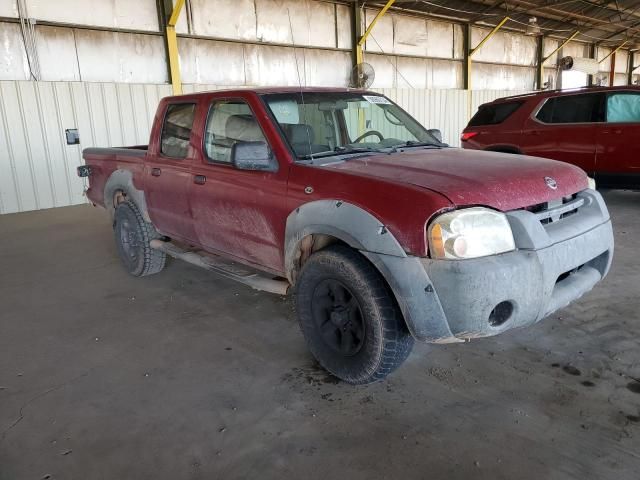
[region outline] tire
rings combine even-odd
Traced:
[[[383,379],[401,365],[409,355],[414,343],[391,291],[382,276],[360,253],[346,246],[335,245],[314,253],[303,266],[297,283],[296,308],[298,319],[308,347],[321,366],[339,379],[354,385],[371,383]]]
[[[146,222],[137,206],[131,201],[125,201],[116,206],[113,225],[117,249],[124,266],[131,275],[139,277],[158,273],[164,268],[166,261],[166,254],[150,247],[150,241],[162,237],[150,223]]]

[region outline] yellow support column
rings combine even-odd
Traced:
[[[510,18],[507,16],[498,23],[479,43],[475,48],[470,48],[465,57],[466,62],[465,69],[465,87],[468,91],[468,118],[471,119],[472,109],[472,56],[479,51],[484,44],[501,29],[501,28]],[[472,32],[470,24],[466,33],[467,37],[465,41],[469,44],[466,46],[470,47],[471,41],[471,34]]]
[[[186,0],[177,0],[175,4],[171,15],[167,23],[166,30],[167,45],[173,94],[178,95],[182,95],[182,88],[177,41],[177,37],[175,27],[179,18],[180,13]]]

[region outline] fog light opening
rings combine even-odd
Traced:
[[[489,323],[492,327],[496,327],[500,326],[506,322],[512,315],[514,308],[512,302],[508,301],[503,301],[496,305],[489,315]]]

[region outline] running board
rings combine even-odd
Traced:
[[[251,268],[216,255],[200,250],[194,250],[186,249],[171,242],[155,239],[150,242],[150,247],[164,252],[168,255],[214,272],[224,277],[237,281],[260,291],[264,291],[280,295],[286,295],[290,285],[288,281],[272,278],[264,275]]]

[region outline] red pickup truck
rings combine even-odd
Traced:
[[[405,361],[415,340],[438,343],[456,342],[493,335],[538,321],[589,291],[608,272],[614,248],[609,214],[600,194],[589,188],[586,174],[577,167],[556,161],[490,152],[472,152],[449,147],[440,141],[438,131],[426,129],[384,95],[360,90],[276,88],[209,92],[166,98],[158,106],[148,146],[84,149],[85,163],[77,173],[89,178],[88,199],[110,212],[118,251],[128,273],[139,276],[160,272],[170,254],[261,290],[283,294],[293,290],[299,323],[311,352],[328,371],[347,382],[359,385],[383,378]]]
[[[578,166],[594,178],[599,187],[640,189],[640,86],[622,86],[618,87],[597,87],[550,91],[502,98],[481,106],[463,132],[461,138],[463,148],[515,153],[544,157],[562,161]]]

